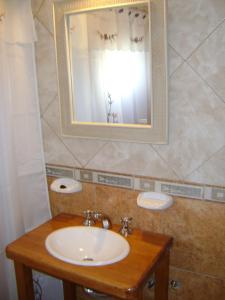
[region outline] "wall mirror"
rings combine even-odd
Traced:
[[[125,1],[115,0],[94,1],[90,0],[75,0],[71,1],[54,2],[54,17],[59,86],[60,94],[62,134],[70,136],[151,143],[165,143],[167,139],[167,66],[166,15],[166,5],[165,0],[129,0]]]

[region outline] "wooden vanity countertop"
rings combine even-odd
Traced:
[[[52,232],[63,227],[74,226],[80,226],[83,222],[83,218],[79,216],[67,214],[60,214],[44,224],[29,232],[10,244],[6,249],[6,254],[8,258],[23,264],[31,268],[57,278],[68,281],[97,290],[110,295],[124,299],[136,299],[139,288],[145,284],[149,276],[154,270],[161,257],[172,245],[172,238],[168,236],[134,229],[132,234],[126,238],[130,245],[131,249],[129,255],[121,261],[110,265],[89,267],[85,266],[80,266],[66,263],[50,255],[45,247],[45,238]],[[118,232],[120,227],[119,225],[113,225],[112,231]]]

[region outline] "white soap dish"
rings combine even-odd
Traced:
[[[171,196],[168,195],[163,193],[153,192],[143,192],[139,194],[137,200],[137,205],[144,208],[152,210],[163,210],[168,208],[173,205],[173,200]]]
[[[59,178],[55,180],[51,183],[50,189],[53,191],[60,193],[74,193],[79,192],[82,190],[82,186],[81,183],[71,178]]]

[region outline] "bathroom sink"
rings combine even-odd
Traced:
[[[96,227],[76,226],[71,227],[66,227],[55,231],[48,235],[45,242],[45,245],[49,253],[60,260],[73,264],[85,266],[101,266],[111,264],[119,261],[125,258],[128,254],[130,250],[129,243],[120,235],[112,231]]]

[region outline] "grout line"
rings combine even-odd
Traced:
[[[58,135],[55,131],[45,119],[44,117],[42,118],[48,126],[60,141],[72,156],[75,160],[75,161],[79,163],[82,168],[82,164],[79,159],[77,159],[75,155],[71,152],[67,145],[65,145],[63,141]]]
[[[161,155],[152,145],[148,144],[148,145],[160,158],[165,164],[165,165],[169,167],[169,168],[177,178],[178,179],[182,181],[183,180],[182,177],[178,176],[180,175],[176,173],[176,172],[170,165]]]
[[[185,61],[183,57],[179,54],[173,46],[168,42],[168,45],[171,49],[172,47],[172,49],[176,54],[182,61],[173,71],[168,77],[171,78],[176,71],[183,65]]]
[[[34,12],[34,17],[37,17],[40,11],[44,4],[45,0],[42,0],[42,1],[39,7],[35,13]]]
[[[45,113],[47,112],[49,108],[56,99],[58,95],[57,93],[56,93],[47,105],[43,112],[41,112],[41,117],[44,117]]]
[[[73,152],[71,152],[70,148],[65,144],[62,138],[58,134],[52,127],[45,118],[44,115],[46,113],[50,106],[55,100],[57,96],[57,93],[52,100],[48,105],[47,107],[41,116],[51,129],[60,140],[66,148],[71,154],[80,165],[83,168],[85,168],[90,161],[94,159],[94,158],[99,152],[100,151],[105,147],[108,142],[105,142],[96,152],[85,164],[81,163],[81,162]]]
[[[184,58],[185,61],[189,60],[194,53],[206,42],[206,40],[210,38],[225,21],[225,19],[223,19],[220,23],[219,22],[217,26],[216,24],[216,27],[206,36],[194,50],[190,53],[186,59]]]
[[[83,164],[81,162],[76,156],[64,142],[62,138],[56,133],[54,132],[56,131],[53,131],[61,142],[65,147],[68,151],[73,157],[80,165],[82,168]],[[52,130],[53,130],[50,125],[49,125]]]
[[[187,65],[191,68],[200,79],[207,85],[222,103],[223,104],[225,104],[225,99],[222,98],[216,91],[207,81],[207,80],[203,78],[201,74],[196,70],[194,68],[190,63],[189,61],[186,61]]]
[[[202,82],[208,86],[208,87],[215,95],[222,104],[225,104],[225,102],[221,96],[217,94],[217,93],[209,84],[204,78],[202,78],[201,74],[198,73],[188,61],[184,61],[192,70],[202,81]],[[212,154],[205,160],[196,168],[188,174],[184,176],[183,180],[184,180],[188,177],[193,173],[199,169],[204,164],[208,161],[218,152],[224,147],[225,147],[225,145],[224,144],[221,148],[214,153]],[[159,153],[157,152],[159,155],[161,157]]]
[[[177,55],[178,56],[183,60],[184,60],[184,59],[174,47],[170,42],[168,42],[168,46],[173,49],[173,50]]]
[[[101,150],[108,144],[110,143],[108,142],[104,142],[103,144],[96,152],[83,166],[85,168],[89,163],[90,162],[94,159]]]
[[[221,282],[221,280],[225,282],[225,278],[216,277],[216,276],[206,273],[202,273],[193,271],[183,268],[176,267],[172,265],[169,266],[174,269],[184,271],[182,272],[187,272],[187,273],[199,275],[205,277],[212,278],[218,280],[220,280]]]
[[[212,154],[204,161],[194,170],[185,176],[184,180],[187,180],[189,176],[191,176],[194,172],[198,171],[201,167],[211,159],[219,152],[224,148],[225,150],[225,146],[224,144],[221,148]]]
[[[58,138],[64,146],[72,156],[79,164],[82,168],[82,164],[81,162],[76,156],[64,142],[62,138],[61,139],[61,135],[60,137],[49,124],[48,121],[47,123],[49,126],[53,131]]]
[[[181,64],[169,75],[169,78],[173,78],[171,77],[184,65],[185,61],[183,60]]]
[[[200,43],[187,57],[188,58],[184,58],[181,53],[179,53],[169,42],[168,44],[178,55],[183,61],[169,76],[169,78],[173,76],[176,71],[186,62],[195,72],[195,73],[201,77],[214,92],[223,102],[225,102],[216,92],[201,76],[191,65],[189,62],[189,61],[194,54],[196,52],[197,52],[200,47],[214,34],[225,21],[225,19],[224,19],[206,36]]]
[[[44,28],[49,34],[53,39],[54,42],[54,35],[45,25],[39,18],[39,17],[36,16],[35,18],[36,18],[38,22],[43,26],[41,27],[45,27]]]

